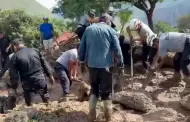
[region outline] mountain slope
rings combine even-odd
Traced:
[[[52,16],[51,11],[37,2],[38,1],[32,0],[0,0],[0,9],[4,10],[7,9],[22,9],[26,11],[28,13],[35,15],[51,16]]]
[[[186,14],[190,14],[190,7],[189,0],[165,0],[165,1],[161,3],[157,3],[156,6],[155,10],[153,14],[153,19],[154,23],[156,23],[161,20],[162,21],[168,22],[169,23],[174,26],[176,25],[179,18],[180,17]],[[133,12],[133,18],[137,18],[140,19],[146,23],[147,23],[147,20],[144,12],[135,7],[132,8]]]

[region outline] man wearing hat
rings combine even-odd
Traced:
[[[82,38],[80,47],[79,48],[79,59],[81,63],[81,69],[83,73],[84,71],[84,65],[86,61],[89,69],[90,82],[91,88],[91,92],[89,106],[89,120],[90,122],[94,122],[96,119],[96,106],[98,97],[100,96],[104,104],[105,110],[104,112],[105,116],[107,122],[111,122],[111,114],[112,110],[110,96],[112,92],[112,74],[109,69],[113,66],[113,58],[112,53],[114,52],[115,55],[117,59],[117,66],[121,69],[123,68],[123,58],[116,31],[112,28],[111,27],[111,21],[109,17],[107,16],[102,16],[99,23],[93,24],[91,26],[87,27]]]
[[[80,39],[82,39],[83,34],[86,28],[87,27],[93,23],[95,23],[99,22],[99,18],[95,17],[95,11],[96,10],[93,9],[89,10],[88,15],[85,15],[81,17],[79,23],[75,32],[79,38]]]
[[[52,54],[53,48],[54,34],[54,32],[53,25],[47,21],[50,20],[46,17],[44,17],[43,20],[44,21],[40,26],[40,31],[41,33],[40,38],[44,48],[46,52]]]

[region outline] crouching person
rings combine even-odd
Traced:
[[[52,84],[54,83],[54,79],[51,73],[50,67],[48,65],[46,61],[43,57],[38,50],[30,48],[25,47],[21,39],[16,39],[12,41],[11,44],[13,46],[15,53],[11,59],[10,74],[10,81],[12,82],[17,81],[20,79],[24,93],[25,102],[27,106],[31,106],[32,104],[32,93],[37,93],[41,96],[42,100],[44,103],[48,103],[50,98],[49,97],[48,91],[47,88],[47,84],[44,73],[45,71],[45,73],[49,78],[50,83]]]
[[[190,80],[189,76],[190,72],[190,37],[188,34],[184,33],[173,32],[169,32],[167,33],[163,33],[160,37],[160,38],[152,42],[154,47],[156,47],[158,50],[155,57],[154,58],[153,64],[151,65],[150,69],[153,71],[158,68],[160,68],[164,62],[167,56],[168,51],[169,52],[173,52],[177,53],[174,59],[174,63],[175,73],[174,79],[172,83],[175,84],[180,82],[182,78],[180,72],[181,70],[184,76],[183,80],[186,82],[186,89],[181,94],[182,96],[190,93]],[[160,56],[161,60],[159,64],[157,66],[156,64]]]
[[[73,49],[71,49],[63,53],[56,61],[55,67],[55,71],[60,81],[61,86],[63,91],[63,97],[60,101],[60,102],[64,100],[68,96],[70,92],[70,88],[72,84],[72,80],[76,80],[77,78],[78,62],[78,49],[77,51],[78,46],[77,44],[77,47]]]

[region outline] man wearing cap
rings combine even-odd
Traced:
[[[147,69],[147,65],[146,63],[148,55],[149,57],[148,62],[151,63],[152,63],[154,55],[155,55],[156,51],[156,49],[151,47],[152,41],[157,38],[157,35],[150,29],[148,25],[144,24],[144,23],[137,19],[131,19],[127,27],[127,31],[130,37],[130,40],[136,41],[140,41],[143,45],[143,57],[142,62],[143,60],[143,64]],[[138,33],[139,37],[139,38],[134,39],[131,33],[131,31],[136,31]],[[133,43],[132,41],[131,43]],[[150,51],[151,50],[153,51]],[[150,52],[152,53],[149,53]]]
[[[167,32],[169,33],[164,33],[160,35],[160,38],[153,41],[153,46],[158,50],[155,57],[154,56],[154,60],[150,68],[151,71],[153,71],[157,68],[160,68],[164,62],[164,60],[167,56],[167,53],[170,52],[176,52],[176,55],[174,59],[174,68],[175,70],[173,83],[181,81],[181,77],[182,79],[180,72],[182,70],[184,76],[184,80],[186,83],[186,89],[184,92],[190,93],[190,80],[189,76],[190,72],[190,36],[184,33],[172,32]],[[161,60],[159,64],[157,66],[158,59],[160,56]]]
[[[55,39],[54,38],[54,31],[53,26],[52,24],[48,22],[48,18],[46,17],[44,17],[43,20],[44,21],[40,26],[40,34],[41,32],[40,37],[40,39],[42,43],[44,48],[47,53],[48,55],[48,53],[52,54],[53,48],[53,43]]]
[[[32,93],[37,93],[41,96],[42,100],[44,103],[48,103],[49,101],[49,96],[47,88],[47,84],[46,79],[44,74],[46,74],[48,78],[49,76],[49,81],[52,85],[54,83],[54,79],[51,72],[50,68],[45,60],[38,50],[30,48],[25,47],[21,39],[16,39],[12,41],[11,44],[13,46],[15,53],[11,59],[10,68],[10,82],[16,84],[18,81],[20,79],[24,93],[25,102],[27,106],[31,106],[32,104]]]
[[[92,9],[90,11],[89,9],[88,15],[85,15],[81,17],[79,23],[75,32],[79,38],[80,39],[81,39],[86,28],[87,27],[93,23],[95,23],[99,22],[99,18],[95,16],[95,11],[96,10]]]
[[[89,104],[89,120],[90,122],[94,122],[96,119],[96,106],[98,97],[100,96],[104,104],[105,110],[104,112],[105,116],[107,122],[111,122],[111,114],[112,110],[110,96],[112,92],[112,74],[109,69],[113,66],[113,58],[112,54],[114,51],[114,53],[117,58],[117,66],[121,68],[120,72],[124,71],[123,70],[123,58],[118,38],[116,33],[111,26],[111,22],[110,18],[106,16],[102,16],[100,19],[100,23],[92,24],[91,26],[87,27],[82,39],[81,42],[79,49],[79,59],[81,63],[81,69],[83,73],[84,71],[84,64],[87,63],[89,70],[89,75],[91,88],[91,92]]]

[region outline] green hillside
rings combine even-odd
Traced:
[[[5,9],[22,9],[26,11],[27,13],[35,15],[51,16],[52,16],[51,11],[43,6],[41,4],[34,0],[0,0],[0,9],[4,10]]]

